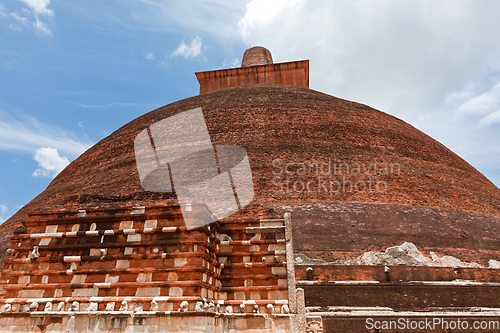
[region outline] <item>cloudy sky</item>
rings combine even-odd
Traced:
[[[321,0],[262,0],[242,1],[220,0],[197,1],[175,0],[98,1],[26,0],[0,0],[0,222],[4,221],[44,189],[63,168],[88,148],[134,118],[163,105],[198,94],[199,86],[193,72],[239,66],[244,49],[260,44],[271,50],[275,62],[310,59],[310,88],[342,98],[365,104],[403,119],[447,146],[500,186],[500,15],[500,1],[492,0],[465,1],[459,0],[442,1],[358,0],[333,1]]]

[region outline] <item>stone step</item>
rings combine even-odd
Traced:
[[[500,282],[500,269],[469,267],[445,267],[423,266],[409,266],[405,265],[391,266],[347,265],[313,265],[301,264],[295,266],[296,278],[299,280],[306,280],[327,282],[328,281],[357,280],[370,280],[382,282],[434,281],[472,280],[480,282]],[[296,258],[302,260],[301,256]]]
[[[496,283],[450,282],[433,283],[423,282],[399,283],[381,283],[377,281],[370,281],[364,284],[362,281],[344,282],[315,283],[310,281],[307,285],[298,280],[297,286],[303,288],[306,296],[306,306],[319,306],[323,307],[334,306],[375,306],[388,307],[399,310],[412,309],[425,309],[431,307],[498,307],[498,299],[497,295],[500,291],[500,284]]]
[[[500,311],[467,311],[460,310],[459,308],[451,308],[445,311],[439,311],[433,312],[427,311],[423,312],[413,311],[393,311],[381,309],[380,310],[335,312],[318,312],[308,313],[308,322],[311,317],[322,317],[323,332],[330,333],[361,332],[365,332],[374,331],[375,325],[380,328],[380,332],[397,333],[405,331],[410,332],[446,332],[447,328],[451,328],[451,332],[469,332],[496,333],[500,331]],[[479,326],[474,330],[474,323]],[[467,329],[463,329],[463,325],[467,325]]]
[[[102,269],[85,269],[87,270],[80,269],[76,272],[79,274],[92,275],[119,274],[121,275],[128,274],[153,273],[157,274],[173,272],[181,273],[188,272],[198,272],[216,275],[213,271],[203,267],[142,267],[140,268],[126,268],[120,269],[116,268]],[[51,269],[49,270],[41,270],[19,271],[5,271],[4,274],[11,277],[20,276],[49,276],[53,275],[58,276],[67,274],[67,270],[55,270]],[[3,284],[5,284],[7,280],[3,280]]]
[[[285,231],[285,226],[281,225],[283,226],[267,226],[251,227],[247,227],[245,228],[245,232],[249,234],[262,233],[281,233]]]
[[[30,315],[53,316],[57,317],[69,315],[82,314],[86,311],[90,311],[91,304],[94,303],[94,312],[97,305],[97,311],[104,311],[100,314],[118,315],[112,311],[119,311],[123,314],[129,311],[137,315],[139,308],[143,311],[175,311],[184,314],[190,311],[197,311],[196,307],[197,303],[211,305],[206,311],[214,312],[217,301],[204,298],[197,296],[148,296],[139,297],[131,296],[117,296],[89,297],[71,296],[69,297],[33,298],[11,298],[7,300],[0,299],[1,309],[5,316],[6,313]],[[37,311],[30,311],[29,308],[34,302],[38,303]],[[78,302],[78,310],[71,309],[74,302]],[[181,303],[186,303],[185,311],[180,310]],[[6,304],[10,309],[5,309]],[[50,309],[46,308],[50,303]]]
[[[24,290],[41,289],[45,290],[62,289],[90,289],[94,288],[99,289],[133,288],[142,288],[165,287],[176,287],[189,286],[210,288],[216,290],[220,289],[206,282],[198,281],[151,281],[149,282],[125,282],[103,283],[105,282],[97,283],[57,283],[35,284],[13,284],[5,286],[5,291],[16,290]]]
[[[115,262],[118,260],[138,260],[142,261],[147,259],[152,260],[176,259],[177,258],[202,258],[209,261],[218,267],[217,262],[210,255],[204,252],[180,252],[178,253],[158,253],[140,254],[132,253],[129,255],[120,254],[112,255],[106,255],[101,259],[98,254],[92,255],[64,256],[47,256],[35,258],[18,258],[6,260],[6,265],[11,264],[24,264],[70,262],[74,262],[78,263],[85,262],[102,262],[109,266],[109,262]]]
[[[222,286],[223,288],[228,287],[241,287],[262,286],[287,286],[287,281],[286,277],[278,278],[273,276],[269,276],[265,279],[257,279],[251,276],[246,278],[239,278],[227,279],[221,280]]]
[[[261,286],[242,286],[226,287],[222,287],[221,290],[222,292],[235,291],[239,291],[260,290],[264,291],[271,290],[287,290],[287,286],[285,285],[265,285]]]
[[[258,239],[251,239],[247,240],[236,240],[224,241],[224,240],[220,242],[220,245],[229,245],[233,246],[238,245],[244,245],[246,246],[251,245],[272,244],[285,243],[285,239],[264,239],[266,240]]]

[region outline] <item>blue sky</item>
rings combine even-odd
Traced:
[[[318,1],[295,0],[209,1],[162,1],[158,0],[114,1],[0,0],[0,222],[4,221],[43,190],[57,173],[86,149],[136,117],[163,105],[198,94],[199,85],[193,72],[239,66],[244,49],[256,45],[265,46],[271,51],[275,62],[310,59],[310,88],[336,96],[366,104],[405,120],[447,146],[500,186],[500,22],[500,1],[419,1],[403,2],[398,0]]]

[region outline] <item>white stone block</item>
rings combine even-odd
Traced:
[[[152,280],[152,273],[139,273],[137,278],[136,281],[139,282],[151,282]]]
[[[30,282],[30,276],[19,276],[18,283],[19,284],[29,284]]]
[[[238,292],[234,292],[234,299],[237,300],[244,300],[246,299],[245,294],[245,292],[241,291],[236,291]]]
[[[187,258],[175,258],[174,263],[174,267],[181,267],[185,265],[186,265],[187,262]]]
[[[129,235],[136,234],[136,230],[134,229],[123,229],[123,233],[127,235]]]
[[[39,246],[44,246],[49,245],[52,238],[48,237],[49,238],[41,238],[39,244]]]
[[[141,234],[129,234],[127,237],[127,242],[140,242],[141,240]]]
[[[45,270],[49,270],[50,264],[51,263],[40,263],[38,267],[38,269],[42,271]]]
[[[173,287],[169,288],[169,296],[183,296],[183,289],[179,287]]]
[[[285,274],[287,273],[286,271],[286,267],[282,267],[284,266],[280,267],[272,267],[272,274],[275,275]]]
[[[64,256],[63,259],[64,262],[80,262],[81,260],[81,256]]]
[[[56,233],[58,228],[58,225],[48,225],[50,226],[46,226],[45,234],[46,233]]]
[[[250,294],[250,298],[253,300],[259,300],[261,299],[260,294],[260,292],[256,291],[251,291]]]
[[[260,246],[258,245],[250,245],[249,248],[249,252],[255,252],[260,251]]]
[[[97,288],[76,288],[78,289],[74,289],[72,293],[72,297],[97,297],[99,289]]]
[[[269,244],[268,249],[268,251],[285,251],[285,244],[283,243],[278,243],[276,244]]]
[[[119,280],[119,276],[110,276],[110,274],[107,274],[105,278],[105,283],[117,283]]]
[[[18,293],[18,298],[42,298],[43,296],[44,290],[42,289],[35,289],[31,290],[20,290]]]
[[[157,220],[146,220],[144,226],[145,230],[147,228],[157,228]]]
[[[144,214],[145,212],[145,206],[140,206],[136,207],[133,207],[132,210],[131,215],[140,214]]]
[[[140,287],[139,289],[138,287],[135,295],[137,297],[154,297],[159,296],[161,291],[160,288],[161,287]]]
[[[77,274],[73,276],[71,283],[85,283],[86,277],[88,275],[83,274],[79,275],[81,274]]]
[[[107,288],[111,288],[111,284],[109,283],[94,283],[94,288],[101,288],[105,289]]]
[[[178,279],[178,274],[177,276],[176,272],[169,272],[168,275],[167,280],[170,281],[177,281]]]
[[[118,259],[116,263],[116,268],[122,269],[124,268],[128,268],[130,264],[130,262],[131,261],[127,260]]]
[[[120,224],[119,228],[120,230],[125,229],[132,229],[133,227],[133,221],[122,221]]]
[[[279,290],[275,291],[271,291],[270,294],[271,292],[270,298],[273,299],[277,300],[282,299],[287,299],[288,297],[288,292],[285,290]]]

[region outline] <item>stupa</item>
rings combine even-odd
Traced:
[[[89,149],[57,176],[48,188],[1,226],[6,238],[13,234],[2,274],[1,331],[58,331],[287,332],[354,332],[381,327],[383,332],[395,332],[402,327],[382,327],[402,318],[413,324],[423,318],[455,320],[492,320],[500,315],[496,292],[500,285],[500,242],[496,236],[500,228],[500,190],[479,172],[440,143],[401,120],[361,104],[347,101],[309,89],[309,60],[274,64],[269,50],[255,46],[245,52],[241,67],[196,73],[200,86],[200,95],[166,105],[135,119]],[[217,171],[214,178],[227,173],[233,189],[224,195],[237,203],[223,206],[227,213],[217,213],[208,201],[191,200],[179,191],[208,181],[194,171],[189,182],[174,158],[164,156],[158,141],[158,126],[194,109],[203,118],[212,153],[217,152]],[[252,200],[242,201],[238,185],[241,174],[225,166],[219,147],[240,146],[245,152],[251,174]],[[156,167],[140,162],[137,137],[151,143],[152,161],[163,167],[162,173],[151,172]],[[188,223],[192,217],[208,222],[195,225]],[[205,187],[210,194],[221,188]]]

